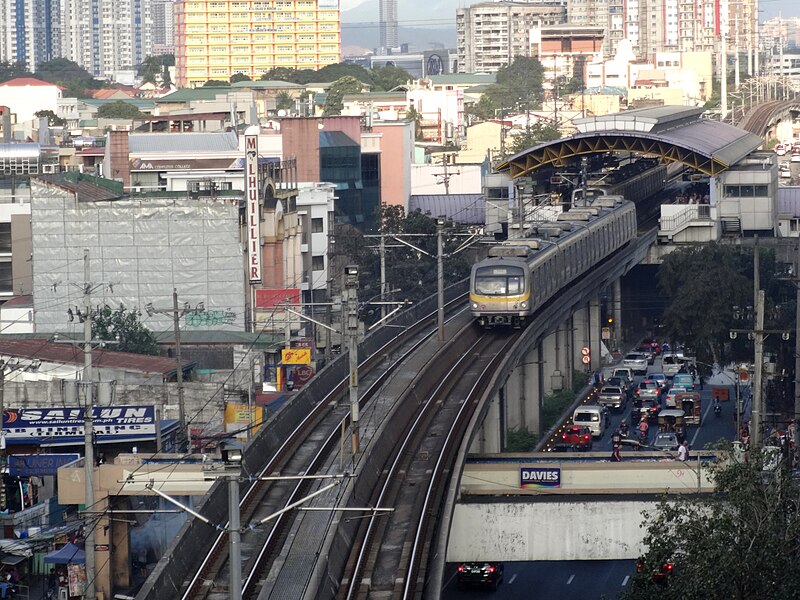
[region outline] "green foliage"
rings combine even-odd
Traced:
[[[517,56],[508,66],[502,68],[497,72],[495,84],[489,86],[478,102],[469,108],[468,112],[480,120],[488,120],[498,118],[498,114],[503,108],[510,113],[533,108],[540,104],[543,96],[543,67],[537,58]]]
[[[575,394],[566,390],[562,390],[545,396],[542,406],[541,413],[541,426],[543,431],[547,431],[558,421],[561,416],[575,400]]]
[[[644,571],[633,576],[630,590],[622,596],[627,600],[683,600],[777,598],[794,598],[800,588],[800,572],[796,569],[797,551],[800,546],[800,484],[782,470],[764,469],[764,455],[754,450],[748,463],[738,462],[729,454],[728,460],[712,466],[712,477],[717,487],[716,492],[698,497],[687,497],[677,493],[661,501],[655,510],[644,513],[645,538]],[[674,570],[667,585],[654,584],[650,575],[668,560],[673,562]]]
[[[146,57],[137,70],[137,75],[142,78],[142,83],[150,83],[156,86],[162,86],[167,87],[170,82],[169,73],[167,67],[174,66],[175,62],[174,55],[170,54],[164,55],[155,55]]]
[[[324,111],[324,116],[331,116],[340,115],[343,108],[343,99],[345,95],[360,93],[363,87],[361,81],[351,76],[346,76],[335,81],[328,91],[326,97],[326,101]]]
[[[537,122],[533,125],[527,126],[525,130],[512,136],[506,147],[507,154],[512,155],[525,150],[546,141],[560,139],[562,136],[556,127],[548,123]]]
[[[252,81],[251,77],[245,74],[241,73],[234,73],[230,78],[230,83],[232,84],[243,81]]]
[[[58,58],[47,62],[42,63],[37,67],[36,78],[65,88],[63,97],[92,98],[92,90],[101,89],[105,83],[93,78],[91,74],[76,63],[64,58]]]
[[[305,85],[311,82],[315,82],[324,81],[317,78],[317,71],[309,70],[299,70],[283,67],[278,67],[270,70],[261,76],[261,80],[270,81],[281,81]]]
[[[0,61],[0,82],[5,82],[14,78],[27,77],[35,77],[35,75],[28,71],[23,63],[13,63],[9,61]]]
[[[524,453],[533,451],[538,441],[538,436],[530,431],[526,428],[521,427],[509,429],[507,432],[506,451],[510,453]]]
[[[142,115],[141,111],[136,106],[124,101],[120,100],[114,102],[102,105],[98,110],[97,113],[98,118],[119,119],[132,119]]]
[[[694,350],[699,361],[711,364],[727,364],[733,360],[752,359],[752,344],[744,334],[731,342],[729,335],[731,329],[749,328],[753,326],[752,320],[743,320],[745,306],[754,306],[753,281],[753,251],[742,247],[716,244],[703,244],[695,247],[680,249],[666,256],[659,270],[658,286],[667,303],[662,322],[668,339],[682,341]],[[790,324],[794,311],[794,288],[789,282],[780,280],[780,270],[771,251],[760,250],[760,286],[765,290],[767,322],[771,328]],[[780,336],[771,336],[766,343],[777,349]],[[735,306],[740,307],[738,320],[734,310]]]
[[[229,86],[229,82],[221,80],[213,80],[213,79],[205,82],[202,87],[227,87]]]
[[[420,141],[423,139],[422,126],[422,115],[411,105],[406,112],[406,120],[414,123],[415,136],[415,140]]]
[[[159,354],[159,349],[157,341],[153,333],[140,322],[141,313],[136,311],[129,311],[125,308],[113,309],[106,305],[95,312],[92,322],[92,339],[104,340],[112,342],[117,341],[111,348],[116,351],[140,354],[155,355]]]
[[[373,69],[369,74],[373,89],[377,91],[390,91],[397,87],[405,85],[413,78],[410,75],[405,69],[395,66],[385,66]]]
[[[588,384],[590,379],[590,374],[582,370],[576,369],[572,371],[572,388],[574,391],[578,391]]]
[[[48,125],[52,127],[62,127],[66,124],[66,120],[57,116],[52,110],[40,110],[34,113],[37,118],[47,117],[48,121]]]
[[[276,106],[276,110],[293,110],[295,107],[295,99],[288,92],[284,91],[279,91],[275,98]]]

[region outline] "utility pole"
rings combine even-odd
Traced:
[[[228,529],[229,537],[230,568],[229,587],[230,587],[229,596],[230,600],[241,600],[242,596],[242,567],[240,523],[240,515],[239,502],[240,498],[239,481],[239,476],[230,476],[228,480],[229,514],[229,525]]]
[[[764,333],[763,329],[764,325],[764,290],[758,290],[756,304],[755,358],[753,390],[752,427],[752,431],[751,435],[754,446],[758,447],[762,441],[763,402],[762,393],[762,375],[763,355]]]
[[[443,173],[437,173],[433,176],[437,178],[437,183],[442,183],[445,187],[445,194],[450,195],[449,180],[455,175],[461,174],[459,171],[453,172],[448,172],[448,166],[449,160],[455,155],[443,153],[440,158],[443,169]]]
[[[795,384],[794,417],[796,425],[795,434],[800,433],[798,429],[800,426],[800,281],[796,278],[800,277],[800,257],[797,252],[800,252],[799,246],[795,255],[793,274],[795,278],[794,283],[796,290],[796,318],[795,341]],[[796,444],[797,451],[800,452],[800,444]],[[0,397],[1,402],[2,396]]]
[[[445,222],[442,217],[437,220],[437,308],[438,338],[439,342],[445,342],[444,321],[444,285],[443,262],[443,230]]]
[[[84,406],[85,486],[85,505],[88,511],[94,510],[94,486],[93,481],[94,463],[93,440],[93,383],[92,360],[92,319],[90,270],[89,249],[84,249],[84,332],[84,370],[83,375],[85,398]],[[95,521],[86,524],[85,549],[86,583],[84,596],[90,600],[95,600],[96,596],[95,587],[96,571],[95,560]]]
[[[727,87],[727,22],[722,25],[723,28],[721,34],[721,88],[721,110],[720,121],[724,121],[726,117],[728,108]]]
[[[386,248],[385,243],[385,239],[383,223],[380,224],[380,245],[379,249],[380,255],[380,286],[381,302],[385,301],[386,287],[386,259],[385,252]],[[386,305],[381,303],[381,318],[382,320],[386,318]]]
[[[180,318],[189,313],[196,314],[205,311],[204,303],[200,301],[195,308],[191,308],[189,304],[185,303],[183,308],[179,310],[177,289],[173,288],[173,300],[171,309],[162,309],[156,308],[149,302],[145,308],[148,315],[165,314],[172,316],[175,342],[176,373],[179,409],[179,437],[178,441],[179,447],[182,451],[189,451],[188,444],[190,439],[185,410],[185,394],[183,382],[183,369],[181,351],[181,339]]]
[[[358,266],[350,265],[345,268],[345,287],[347,318],[346,329],[348,344],[349,372],[349,396],[351,412],[351,442],[353,461],[359,450],[359,430],[358,377],[358,301],[357,297],[358,283]]]

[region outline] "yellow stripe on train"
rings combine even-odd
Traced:
[[[502,301],[505,302],[516,302],[527,301],[531,297],[529,292],[525,294],[512,296],[479,296],[474,294],[470,294],[470,301],[480,303],[494,303]]]

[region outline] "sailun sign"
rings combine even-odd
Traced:
[[[520,467],[520,487],[524,489],[560,488],[560,468]]]

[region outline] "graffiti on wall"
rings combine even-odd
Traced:
[[[218,310],[210,310],[212,311],[194,312],[187,313],[184,317],[185,319],[185,325],[188,327],[206,327],[218,325],[230,325],[235,324],[237,315],[235,312]]]

